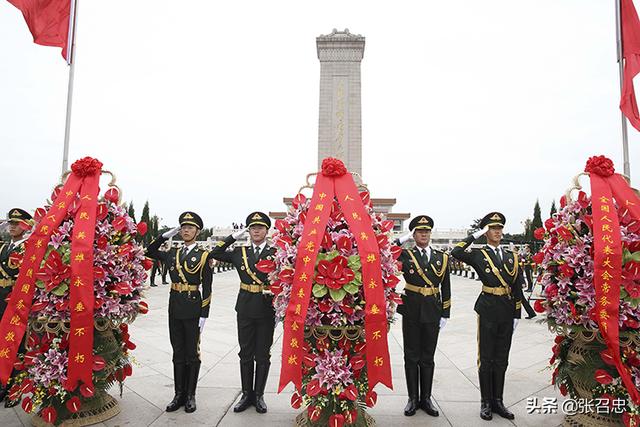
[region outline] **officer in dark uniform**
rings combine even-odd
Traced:
[[[266,274],[256,270],[256,263],[262,260],[272,260],[276,249],[267,245],[266,236],[271,224],[269,217],[261,212],[252,212],[246,219],[251,243],[249,247],[242,246],[227,250],[233,243],[245,233],[247,229],[243,229],[227,237],[212,249],[212,257],[220,261],[231,263],[237,271],[241,282],[235,309],[237,313],[237,319],[242,395],[238,403],[234,408],[234,412],[241,412],[253,404],[258,413],[267,413],[267,408],[263,396],[270,365],[270,348],[272,344],[275,325],[275,315],[272,303],[272,296]]]
[[[398,312],[403,315],[402,324],[404,347],[404,365],[409,399],[404,411],[405,416],[413,416],[419,407],[432,417],[440,414],[431,401],[431,394],[434,371],[434,356],[440,329],[444,327],[450,314],[450,275],[447,254],[429,246],[434,221],[428,216],[420,214],[411,221],[409,227],[416,244],[412,249],[403,249],[400,258],[403,275],[406,282],[404,295],[402,296],[403,304],[398,307]],[[403,244],[410,235],[404,235],[397,243]]]
[[[200,366],[199,342],[210,307],[212,288],[212,274],[209,262],[209,252],[198,247],[195,239],[203,227],[203,220],[195,212],[183,212],[179,218],[180,227],[166,232],[150,244],[147,250],[147,257],[161,260],[169,270],[171,285],[169,300],[169,331],[173,352],[174,378],[175,396],[166,408],[167,413],[175,411],[184,405],[186,412],[190,413],[196,410],[195,394]],[[172,248],[167,251],[161,251],[159,246],[179,232],[184,242],[184,246],[180,248]]]
[[[534,284],[532,274],[532,269],[533,263],[531,251],[530,247],[527,243],[524,247],[523,258],[522,262],[524,267],[524,271],[527,282],[527,287],[526,291],[529,292],[533,291]]]
[[[18,208],[14,208],[9,211],[7,220],[8,224],[7,230],[10,236],[11,241],[0,246],[0,319],[1,319],[8,305],[6,299],[11,292],[18,275],[21,262],[21,256],[25,250],[24,242],[26,241],[28,232],[33,228],[34,221],[31,215],[23,209]],[[7,395],[9,386],[3,387],[0,383],[0,402],[6,398],[4,406],[8,408],[16,406],[19,402],[19,400],[12,401]],[[20,345],[19,352],[24,352],[24,340]]]
[[[458,244],[452,251],[452,255],[472,267],[477,273],[482,283],[482,291],[475,304],[475,310],[478,315],[478,365],[481,396],[481,419],[492,420],[492,411],[506,419],[514,419],[514,415],[504,406],[503,399],[504,384],[512,335],[521,315],[522,287],[525,278],[518,266],[519,262],[517,253],[500,248],[504,225],[506,221],[505,216],[498,212],[492,212],[485,216],[480,223],[481,230],[474,233]],[[473,242],[486,233],[487,245],[466,251]]]

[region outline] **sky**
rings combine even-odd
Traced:
[[[614,2],[598,0],[383,1],[256,1],[79,0],[76,57],[69,160],[93,155],[115,174],[126,202],[133,201],[138,216],[146,200],[165,226],[176,226],[179,213],[189,209],[200,213],[207,227],[243,222],[250,211],[284,211],[283,196],[293,196],[317,163],[319,72],[315,38],[336,28],[367,37],[362,69],[363,178],[374,197],[398,199],[393,211],[433,216],[436,228],[463,228],[490,211],[499,210],[507,216],[506,232],[518,233],[539,199],[544,219],[592,154],[610,156],[619,172],[623,170]],[[0,1],[0,179],[0,213],[19,206],[32,211],[43,204],[60,178],[69,70],[58,48],[35,45],[20,12],[6,1]],[[640,179],[640,135],[629,126],[632,185]]]

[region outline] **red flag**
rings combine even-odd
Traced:
[[[7,0],[21,11],[32,35],[35,43],[46,46],[54,46],[62,48],[62,55],[69,63],[69,51],[68,46],[70,17],[71,13],[71,0]]]
[[[633,127],[640,131],[640,116],[636,99],[633,82],[633,78],[640,72],[640,22],[632,0],[621,0],[621,24],[622,42],[623,50],[622,55],[625,61],[622,93],[620,103],[620,109],[627,118]]]

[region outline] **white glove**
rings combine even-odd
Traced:
[[[204,328],[207,318],[200,317],[199,322],[199,327],[200,333],[202,333],[204,329]]]
[[[481,237],[486,234],[489,229],[489,226],[485,226],[484,228],[473,233],[472,236],[475,238],[473,239],[477,239]]]
[[[175,228],[170,230],[162,234],[162,237],[168,239],[169,239],[176,235],[180,232],[181,228],[182,227],[177,227]]]
[[[515,330],[518,324],[520,319],[514,318],[513,321],[513,330],[515,333]]]
[[[448,318],[441,317],[439,324],[439,329],[442,330],[445,326],[447,322]]]
[[[236,240],[237,240],[241,237],[247,232],[247,228],[242,228],[242,229],[232,234],[232,237]]]
[[[410,232],[408,232],[398,238],[398,242],[402,245],[412,237],[412,233]]]

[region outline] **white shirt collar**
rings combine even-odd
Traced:
[[[422,250],[426,250],[427,256],[429,260],[431,257],[432,250],[430,245],[429,244],[426,248],[422,248],[416,245],[415,247],[422,253]]]
[[[257,246],[252,242],[251,245],[252,248],[255,252],[255,248],[258,247],[260,250],[261,253],[264,249],[267,243],[266,238],[261,244]]]
[[[493,250],[494,252],[499,251],[501,252],[500,246],[494,246],[490,244],[487,243],[487,246]]]
[[[197,244],[197,242],[196,244],[195,242],[188,246],[184,246],[187,248],[187,253],[193,250],[194,248]]]

